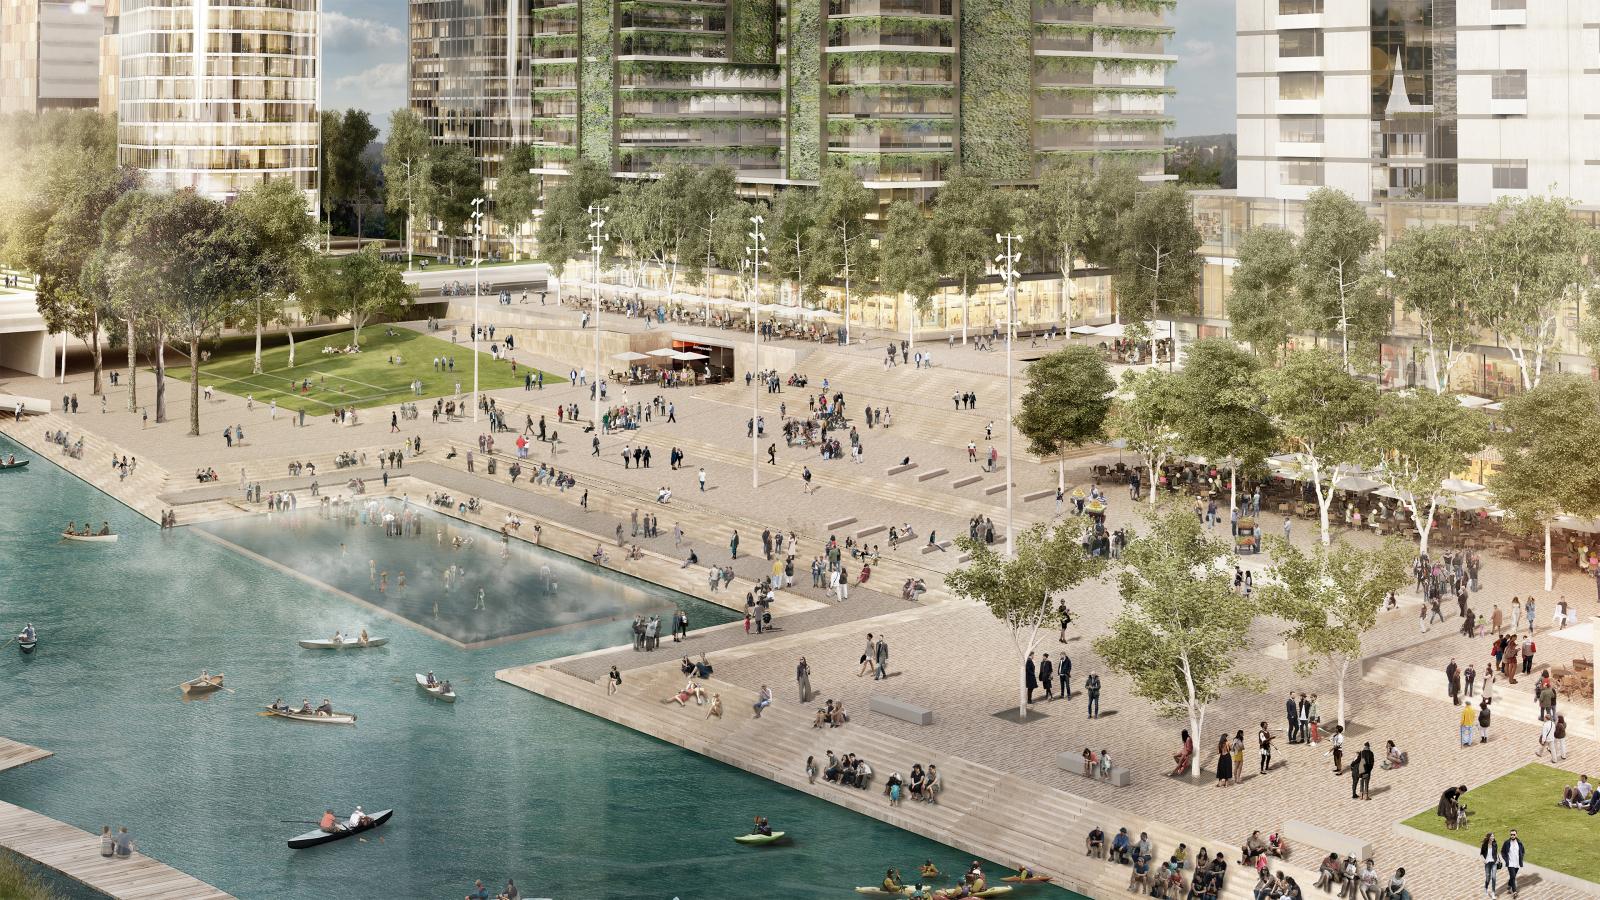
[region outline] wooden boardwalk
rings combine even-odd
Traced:
[[[101,857],[97,836],[12,804],[0,802],[0,846],[119,900],[232,900],[231,895],[139,853],[124,859]]]
[[[53,752],[6,739],[0,737],[0,772],[51,756]]]

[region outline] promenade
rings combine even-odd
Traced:
[[[1210,771],[1218,735],[1244,731],[1248,747],[1261,720],[1280,736],[1274,770],[1259,776],[1251,749],[1242,785],[1224,788],[1168,776],[1184,722],[1159,718],[1095,657],[1090,646],[1121,606],[1113,584],[1086,584],[1066,597],[1076,620],[1062,644],[1051,635],[1038,650],[1072,657],[1075,699],[1036,703],[1026,723],[999,717],[1017,703],[1017,667],[1009,633],[986,609],[947,596],[941,578],[960,563],[956,549],[928,549],[927,534],[954,538],[978,515],[1005,529],[1003,356],[934,344],[935,368],[882,367],[883,336],[860,348],[784,345],[810,385],[758,396],[768,427],[752,484],[748,388],[739,383],[696,388],[615,388],[610,402],[647,402],[658,394],[675,405],[676,423],[658,415],[638,430],[602,436],[598,456],[577,424],[562,423],[560,445],[535,444],[524,464],[548,462],[575,475],[577,486],[564,492],[508,478],[515,434],[496,435],[498,471],[491,477],[476,442],[488,423],[412,421],[390,434],[388,409],[367,410],[356,427],[309,420],[305,429],[224,394],[204,406],[201,438],[187,437],[187,392],[169,388],[169,423],[146,427],[115,390],[104,413],[88,397],[87,373],[71,372],[65,388],[40,379],[10,379],[10,389],[39,397],[79,392],[81,413],[0,423],[0,430],[61,461],[39,438],[48,427],[85,435],[86,456],[65,466],[151,518],[174,507],[182,525],[257,510],[241,498],[240,479],[303,492],[312,479],[286,475],[289,461],[316,461],[323,493],[338,493],[352,474],[379,492],[377,455],[420,436],[424,452],[393,472],[387,492],[417,500],[433,490],[483,498],[490,508],[474,521],[497,529],[508,512],[545,527],[544,544],[583,559],[600,543],[617,558],[616,525],[630,545],[632,512],[658,514],[662,536],[637,540],[646,556],[620,570],[734,608],[771,565],[760,554],[762,529],[797,535],[796,587],[779,593],[778,632],[746,637],[738,623],[693,633],[683,651],[710,655],[727,712],[720,722],[664,702],[680,686],[675,654],[634,654],[627,646],[500,672],[502,680],[895,824],[997,860],[1026,862],[1097,898],[1126,888],[1127,870],[1082,857],[1088,827],[1151,832],[1159,861],[1177,847],[1236,850],[1253,829],[1269,833],[1296,819],[1369,842],[1384,876],[1403,865],[1415,900],[1466,897],[1483,881],[1468,844],[1442,848],[1396,828],[1398,822],[1433,807],[1446,784],[1479,785],[1531,761],[1538,731],[1526,683],[1497,686],[1494,736],[1488,744],[1461,749],[1441,669],[1451,657],[1483,664],[1489,641],[1459,636],[1455,617],[1423,634],[1410,595],[1364,639],[1365,673],[1347,680],[1348,757],[1369,741],[1378,755],[1391,738],[1411,755],[1410,767],[1374,774],[1372,801],[1350,800],[1348,778],[1335,776],[1324,747],[1290,746],[1282,739],[1284,695],[1317,691],[1326,727],[1335,719],[1335,681],[1326,669],[1299,676],[1282,647],[1282,622],[1259,618],[1238,669],[1268,685],[1263,695],[1231,690],[1211,706],[1196,745]],[[806,783],[802,763],[828,749],[864,755],[881,779],[916,762],[938,764],[949,791],[943,805],[889,807],[881,794]],[[862,465],[782,445],[777,405],[801,411],[826,378],[829,393],[843,392],[867,451]],[[1541,572],[1527,564],[1486,556],[1475,609],[1536,593],[1545,615],[1564,594],[1584,623],[1600,613],[1592,589],[1565,573],[1552,594],[1542,593]],[[869,530],[860,540],[880,547],[884,562],[845,602],[811,586],[807,566],[831,535],[841,540]],[[486,321],[503,314],[513,332],[548,322],[540,347],[569,343],[567,357],[520,355],[518,360],[564,374],[586,350],[567,310],[482,306]],[[1055,518],[1056,462],[1019,458],[1014,476],[1015,528]],[[541,391],[505,390],[493,395],[513,426],[543,415],[556,427],[555,405],[575,402],[586,419],[593,408],[586,387],[562,384]],[[1567,700],[1562,709],[1574,731],[1564,769],[1600,773],[1600,745],[1589,704]],[[1108,749],[1133,782],[1116,788],[1057,767],[1056,756]],[[1541,621],[1540,658],[1551,662],[1595,657],[1588,632],[1545,633]],[[888,636],[891,678],[878,682],[855,675],[866,632]],[[874,693],[931,708],[934,723],[922,727],[867,711]],[[1066,460],[1067,488],[1090,483],[1090,465],[1135,459],[1106,447]],[[812,709],[825,698],[845,701],[853,720],[841,729],[811,730]],[[1527,897],[1564,899],[1595,894],[1533,873],[1523,878]],[[1121,487],[1109,486],[1108,526],[1137,525],[1143,513]],[[1101,718],[1086,718],[1081,681],[1098,670],[1103,682]],[[706,590],[703,565],[734,565],[738,579],[728,591]],[[1324,849],[1303,846],[1290,861],[1304,890]],[[802,654],[812,665],[813,702],[797,699],[793,668]],[[1000,473],[968,460],[967,442],[1002,453]],[[623,467],[621,449],[645,444],[653,450],[652,468]],[[888,405],[894,427],[866,430],[859,409]],[[918,537],[892,551],[880,526],[910,524]],[[916,576],[931,589],[918,605],[899,599],[899,585]],[[108,463],[112,452],[140,458],[135,474],[122,481]],[[622,692],[607,698],[601,676],[614,664],[627,673]],[[249,434],[244,447],[223,448],[221,427],[240,422]],[[1253,877],[1235,865],[1227,897],[1247,898]],[[749,706],[763,683],[778,699],[758,721]],[[342,450],[368,455],[366,465],[337,471],[330,460]],[[977,410],[957,410],[951,393],[976,392]],[[209,465],[221,481],[201,486],[191,473]],[[1293,538],[1309,544],[1316,530],[1301,520]],[[672,446],[687,454],[679,471],[666,465]],[[741,535],[738,561],[727,552],[733,531]],[[680,568],[691,546],[703,566]],[[1243,564],[1259,572],[1271,563],[1258,555]],[[1529,848],[1533,858],[1576,848]],[[671,503],[654,503],[662,485],[672,488]],[[1269,512],[1263,529],[1276,534],[1281,520]],[[918,468],[887,474],[905,456]],[[1341,531],[1339,539],[1365,543],[1370,536]],[[813,472],[812,491],[799,478],[802,466]]]

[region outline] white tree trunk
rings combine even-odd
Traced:
[[[1340,670],[1337,685],[1337,724],[1342,727],[1346,725],[1346,696],[1345,691],[1347,674],[1352,661],[1347,657],[1343,660]]]
[[[1153,510],[1157,502],[1158,486],[1158,461],[1152,457],[1147,457],[1147,465],[1150,474],[1148,503]]]
[[[263,329],[261,303],[259,297],[256,302],[256,313],[254,333],[254,353],[252,374],[262,374],[262,333]]]
[[[1186,656],[1181,659],[1186,691],[1186,705],[1191,728],[1190,734],[1197,751],[1191,756],[1190,767],[1191,777],[1199,778],[1201,755],[1198,749],[1202,745],[1201,738],[1205,714],[1205,704],[1198,701],[1190,667]],[[1235,773],[1235,778],[1239,777],[1239,773]]]
[[[292,326],[286,324],[286,333],[288,340],[288,367],[292,369],[295,365],[295,342],[292,330]]]
[[[1547,522],[1544,529],[1544,589],[1547,593],[1552,590],[1554,581],[1551,554],[1551,527]]]

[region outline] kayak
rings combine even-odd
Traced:
[[[278,710],[268,706],[265,711],[270,715],[313,724],[345,724],[352,725],[356,723],[357,716],[352,713],[335,712],[330,715],[319,715],[315,713],[303,713],[293,710]]]
[[[448,692],[444,692],[442,683],[438,682],[431,686],[427,683],[426,676],[422,674],[415,674],[417,685],[431,695],[446,702],[454,703],[457,696],[453,689]]]
[[[325,832],[317,829],[287,840],[287,846],[293,849],[302,849],[336,841],[379,827],[391,818],[393,809],[378,812],[370,816],[372,823],[364,825],[333,832]]]
[[[999,879],[1003,882],[1022,884],[1037,884],[1048,883],[1052,880],[1051,876],[1045,875],[1035,875],[1027,877],[1015,876],[1006,876]]]
[[[298,641],[299,646],[306,649],[335,649],[379,647],[388,643],[388,638],[370,638],[364,642],[359,637],[351,638],[347,637],[340,641],[336,641],[329,639],[311,639]]]
[[[15,469],[20,469],[26,467],[31,460],[25,459],[8,464],[0,464],[0,471]]]
[[[986,888],[985,890],[965,895],[974,898],[986,898],[1003,896],[1012,892],[1013,888],[1008,885],[1000,885]],[[959,896],[949,891],[940,891],[933,894],[936,900],[942,900]]]
[[[889,891],[885,890],[880,887],[863,887],[859,886],[855,888],[856,893],[872,896],[888,897],[907,896],[912,893],[913,888],[906,886],[897,891]]]
[[[737,842],[748,845],[769,845],[777,842],[785,836],[785,832],[781,831],[775,831],[771,835],[757,834],[748,834],[737,836],[733,839]]]

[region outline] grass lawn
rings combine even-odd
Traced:
[[[1591,852],[1600,842],[1600,816],[1592,817],[1583,812],[1558,806],[1563,788],[1577,782],[1576,774],[1542,764],[1530,764],[1480,786],[1470,786],[1465,800],[1471,814],[1468,829],[1450,832],[1432,808],[1402,823],[1422,831],[1456,840],[1477,848],[1486,832],[1493,831],[1499,841],[1505,840],[1511,828],[1516,828],[1533,864],[1594,882],[1600,882],[1600,853]]]
[[[281,334],[263,338],[262,374],[253,374],[254,335],[227,338],[201,367],[201,385],[241,397],[249,395],[262,404],[276,399],[280,408],[324,415],[337,407],[367,407],[453,395],[458,381],[464,393],[471,391],[472,355],[470,344],[456,344],[405,328],[380,324],[363,328],[360,354],[323,354],[323,347],[343,348],[351,342],[351,331],[344,330],[295,341],[295,368],[288,368],[288,342]],[[521,365],[513,376],[509,361],[496,361],[487,351],[480,354],[480,389],[487,390],[519,386],[529,368]],[[456,360],[453,373],[433,370],[432,359],[451,356]],[[188,367],[167,369],[170,377],[187,381]],[[424,385],[421,396],[414,395],[409,385],[418,378]],[[546,384],[565,380],[545,372]],[[301,386],[309,378],[310,390],[302,393]],[[398,356],[403,363],[393,364],[390,358]],[[392,327],[393,335],[385,335],[385,330]]]

